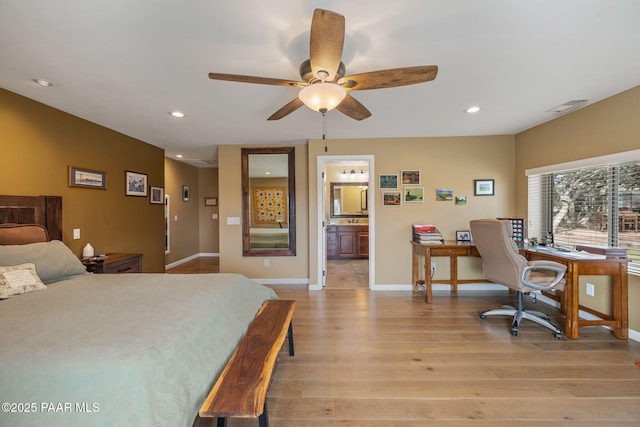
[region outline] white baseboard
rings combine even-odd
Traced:
[[[309,285],[310,281],[309,279],[297,278],[284,279],[264,278],[254,278],[250,279],[260,284],[267,285]]]
[[[471,285],[474,287],[467,289],[471,290],[503,290],[507,288],[502,285],[490,283],[481,283],[462,284],[458,284],[458,292],[464,291],[466,286]],[[380,285],[374,284],[371,290],[378,291],[412,291],[413,287],[409,284],[396,284],[398,285],[390,284]],[[432,291],[441,291],[439,290],[451,291],[451,285],[443,284],[432,284]],[[424,289],[423,285],[422,289]]]
[[[219,253],[198,253],[188,257],[174,262],[169,264],[165,265],[165,270],[170,269],[198,258],[201,257],[219,257]]]

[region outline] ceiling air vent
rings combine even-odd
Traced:
[[[552,113],[556,115],[563,115],[576,110],[582,107],[587,104],[588,100],[586,99],[579,99],[577,100],[571,100],[560,105],[554,107],[545,111]]]

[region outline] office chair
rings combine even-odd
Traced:
[[[480,318],[484,319],[488,316],[495,315],[504,315],[513,316],[511,335],[517,336],[519,325],[522,319],[528,319],[552,330],[558,339],[562,338],[562,330],[551,323],[549,317],[541,312],[524,309],[523,296],[535,290],[563,290],[565,285],[564,275],[567,269],[564,265],[551,261],[528,261],[524,256],[520,255],[516,244],[511,238],[512,230],[510,221],[491,219],[471,220],[470,227],[474,243],[483,260],[483,274],[486,279],[506,286],[516,291],[517,297],[517,303],[516,307],[506,305],[499,308],[485,311],[480,314]]]

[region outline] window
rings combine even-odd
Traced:
[[[640,149],[635,151],[546,167],[527,171],[529,189],[528,222],[528,236],[541,238],[552,232],[554,245],[572,248],[579,244],[616,246],[625,248],[631,261],[630,269],[640,273]]]

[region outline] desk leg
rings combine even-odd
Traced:
[[[564,296],[566,307],[565,335],[572,339],[579,339],[579,278],[577,268],[571,263],[569,263],[566,275],[567,281],[565,288]]]
[[[626,270],[627,266],[620,262],[620,270],[618,274],[613,276],[613,319],[615,320],[614,333],[613,331],[614,336],[620,339],[628,339],[628,278]]]
[[[431,267],[430,269],[431,263],[431,254],[429,250],[425,250],[425,263],[424,267],[425,281],[425,303],[432,303],[432,286]]]
[[[457,293],[458,289],[457,273],[458,269],[457,264],[457,256],[455,255],[451,255],[450,258],[450,276],[451,284],[452,288],[451,289],[453,293]]]

